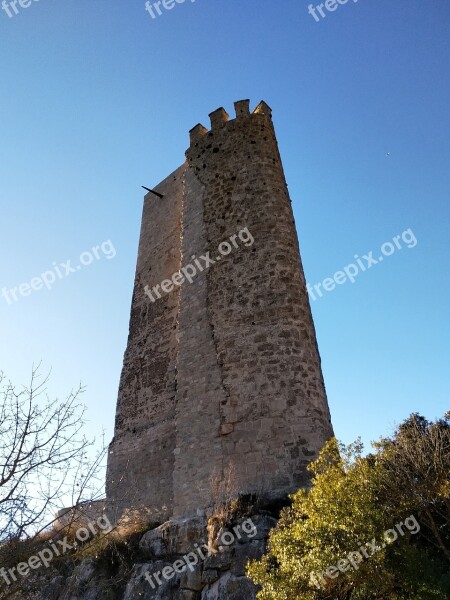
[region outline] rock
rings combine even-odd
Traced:
[[[123,596],[121,600],[166,600],[172,597],[179,585],[180,577],[175,571],[172,576],[169,580],[162,575],[163,568],[172,566],[168,562],[162,561],[157,561],[153,563],[147,563],[135,565]]]
[[[174,600],[200,600],[201,596],[202,595],[198,592],[190,590],[180,590],[173,596]]]
[[[99,582],[98,586],[90,587],[83,592],[81,596],[76,596],[76,600],[117,600],[118,596],[116,591],[112,590],[110,586],[108,586],[108,582],[104,581],[103,582]],[[73,597],[70,598],[73,600]]]
[[[96,565],[92,559],[88,559],[76,566],[72,574],[66,581],[63,587],[61,595],[57,596],[58,600],[116,600],[117,594],[111,585],[109,578]],[[43,600],[48,600],[44,595]]]
[[[207,557],[204,563],[204,569],[212,569],[225,570],[229,569],[233,561],[234,549],[233,547],[224,547],[223,551],[218,551],[217,553]]]
[[[205,520],[201,518],[168,521],[143,535],[140,541],[140,548],[144,555],[154,559],[138,564],[128,564],[130,571],[127,582],[114,582],[117,572],[108,562],[89,559],[77,564],[67,564],[63,570],[69,574],[64,578],[55,570],[48,569],[44,576],[35,573],[36,582],[29,580],[30,595],[23,594],[19,600],[256,600],[256,588],[245,576],[245,568],[248,560],[259,559],[264,552],[268,533],[276,524],[276,520],[269,516],[260,514],[249,519],[239,519],[233,527],[221,529],[217,534],[214,547],[203,548],[207,532]],[[191,558],[190,567],[185,563]],[[220,537],[228,533],[226,540]],[[35,595],[31,590],[39,590]]]
[[[231,577],[228,582],[225,593],[224,600],[256,600],[256,595],[257,589],[250,580],[245,577],[241,577],[237,578]]]
[[[224,596],[227,585],[231,577],[231,573],[228,572],[224,575],[217,581],[206,589],[202,591],[201,600],[223,600],[225,596]]]
[[[180,587],[184,589],[195,591],[201,591],[203,586],[202,581],[202,575],[201,566],[197,565],[192,572],[191,568],[187,568],[181,576]]]
[[[96,572],[96,568],[95,563],[92,559],[86,559],[81,564],[76,567],[72,575],[71,580],[76,581],[79,588],[84,587],[94,576]]]
[[[176,522],[176,536],[174,545],[175,553],[178,554],[185,554],[195,550],[195,544],[201,545],[207,542],[206,522],[204,518],[199,517],[194,519],[184,519],[186,520]]]
[[[271,516],[265,515],[257,515],[250,518],[240,519],[234,529],[238,528],[239,535],[235,534],[239,543],[246,543],[255,540],[267,540],[270,530],[274,528],[277,524],[277,520]]]
[[[63,590],[64,586],[65,579],[61,576],[57,576],[49,583],[45,585],[42,589],[40,597],[41,600],[58,600]]]
[[[246,563],[250,560],[260,559],[265,551],[265,542],[262,540],[254,540],[247,544],[241,544],[236,547],[232,564],[231,569],[232,574],[239,576],[246,576]]]
[[[169,555],[169,548],[171,543],[170,536],[170,528],[169,521],[153,530],[146,532],[141,539],[139,543],[139,548],[144,554],[150,558],[160,558]]]
[[[215,569],[205,569],[202,574],[202,583],[205,585],[209,585],[215,582],[219,577],[219,572]]]
[[[256,588],[246,577],[237,577],[229,573],[225,573],[220,579],[207,589],[202,592],[201,600],[256,600]]]
[[[206,543],[206,524],[205,519],[201,517],[191,519],[175,520],[168,521],[155,529],[149,531],[143,535],[140,541],[139,546],[144,555],[153,558],[161,558],[169,556],[186,554],[195,550],[195,544],[200,545]]]

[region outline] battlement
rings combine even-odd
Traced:
[[[248,99],[236,101],[234,104],[236,118],[230,120],[229,115],[222,106],[209,114],[211,126],[210,132],[218,131],[228,123],[231,123],[237,120],[251,117],[253,115],[258,115],[263,114],[270,118],[272,114],[272,110],[265,101],[261,101],[251,113],[250,110],[250,100]],[[193,145],[197,143],[209,133],[209,130],[203,125],[200,123],[190,130],[190,144]]]

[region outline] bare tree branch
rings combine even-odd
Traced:
[[[0,541],[32,535],[45,529],[50,518],[56,511],[68,506],[75,506],[98,498],[103,482],[103,460],[105,456],[105,445],[91,458],[95,441],[88,441],[82,432],[85,424],[85,407],[80,400],[84,388],[80,385],[63,400],[50,400],[46,393],[49,375],[41,376],[41,365],[33,366],[29,385],[18,389],[0,373]]]

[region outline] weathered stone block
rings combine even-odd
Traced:
[[[209,585],[215,582],[219,577],[219,571],[215,569],[211,569],[207,568],[209,569],[204,569],[202,575],[202,583],[205,585]]]
[[[64,589],[65,579],[61,576],[56,576],[52,581],[47,584],[43,586],[40,596],[40,600],[59,600]]]
[[[268,538],[269,532],[277,525],[277,520],[269,515],[256,515],[251,517],[250,521],[246,518],[239,520],[236,526],[239,532],[240,538],[238,539],[239,543],[246,543],[255,540],[264,540]],[[243,529],[243,523],[248,522],[248,528]],[[246,533],[246,531],[250,531],[250,533]]]
[[[201,565],[198,565],[192,570],[188,567],[182,575],[181,574],[180,587],[184,589],[196,591],[201,591],[203,587],[202,578],[202,570]]]
[[[229,547],[218,553],[207,557],[204,563],[204,569],[211,569],[226,570],[230,568],[232,563],[235,549],[233,547]]]
[[[183,555],[196,550],[195,543],[200,546],[206,542],[206,523],[204,518],[199,517],[197,518],[168,521],[156,528],[144,534],[141,539],[139,545],[141,551],[150,558],[161,558],[174,555]]]
[[[138,564],[134,566],[132,573],[125,590],[122,600],[135,600],[139,598],[139,600],[166,600],[172,597],[175,592],[179,589],[179,575],[175,573],[174,577],[169,580],[164,579],[161,575],[162,570],[167,566],[171,566],[170,563],[163,561],[156,561],[155,563],[143,564]]]
[[[207,589],[202,592],[201,600],[256,600],[256,588],[246,577],[236,577],[230,573],[227,573]]]
[[[71,575],[65,582],[61,594],[57,596],[58,600],[88,600],[116,600],[117,596],[116,592],[108,584],[108,578],[102,570],[98,568],[92,559],[88,559],[76,566]],[[55,590],[60,586],[57,583]],[[47,600],[44,595],[42,600]]]
[[[201,596],[200,592],[198,592],[190,590],[180,590],[176,592],[174,596],[173,595],[174,600],[200,600]]]
[[[237,576],[246,576],[246,566],[249,560],[259,560],[265,551],[265,542],[262,540],[256,540],[246,544],[241,544],[236,547],[231,568],[231,573]]]

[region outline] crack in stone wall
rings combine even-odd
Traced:
[[[223,452],[221,440],[218,434],[220,423],[220,404],[223,398],[222,380],[217,361],[207,307],[207,271],[197,273],[192,283],[185,282],[181,289],[179,324],[177,415],[177,442],[174,475],[174,515],[183,515],[187,512],[195,514],[197,509],[205,508],[205,504],[211,496],[211,479],[221,472]],[[207,242],[203,222],[203,209],[205,190],[191,169],[187,169],[185,183],[186,187],[185,208],[183,219],[183,267],[193,262],[193,256],[199,258],[205,251]]]

